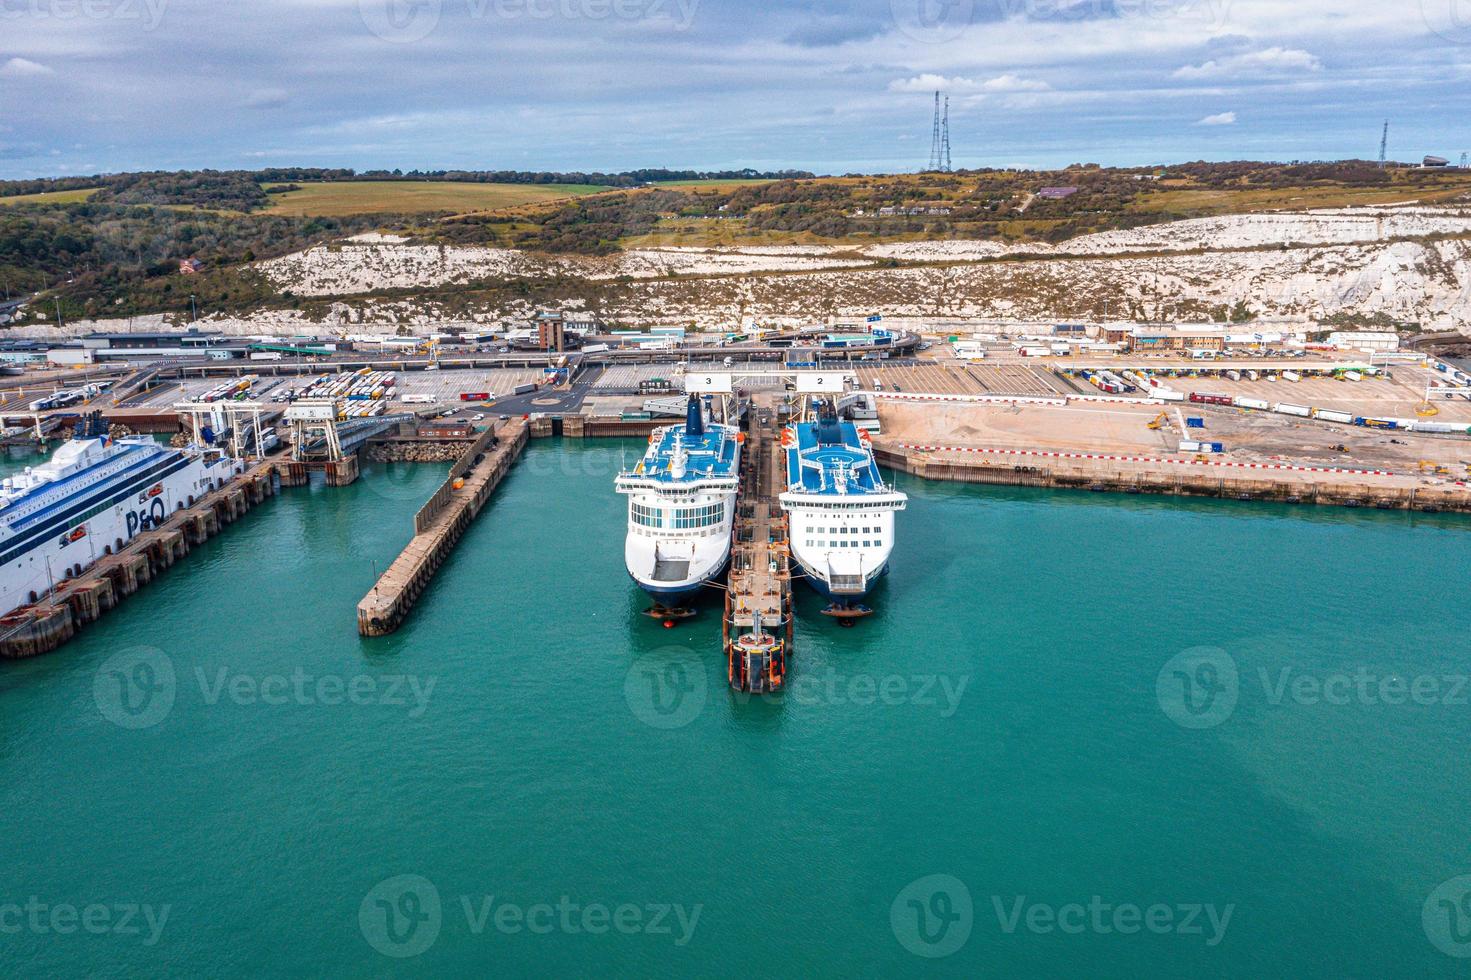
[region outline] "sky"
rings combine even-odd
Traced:
[[[1059,167],[1075,162],[1144,165],[1192,160],[1374,158],[1385,118],[1390,119],[1390,158],[1406,160],[1471,151],[1471,0],[881,0],[778,2],[755,0],[0,0],[0,179],[138,170],[285,166],[426,169],[621,170],[639,167],[801,169],[823,173],[916,171],[929,157],[934,90],[948,94],[954,167]]]

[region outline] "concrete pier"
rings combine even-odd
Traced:
[[[925,452],[890,445],[876,446],[875,459],[882,465],[927,479],[971,483],[1242,500],[1429,512],[1471,512],[1471,490],[1463,486],[1398,474],[1306,472],[1244,468],[1167,466],[1112,460],[1056,460],[983,453]]]
[[[0,657],[23,658],[53,651],[188,554],[192,546],[198,545],[275,492],[274,461],[260,464],[196,501],[191,508],[177,512],[159,527],[136,536],[116,552],[103,556],[77,578],[64,580],[47,596],[0,619]]]
[[[760,694],[778,690],[784,683],[793,640],[793,616],[786,520],[777,498],[784,486],[784,467],[774,408],[753,406],[744,419],[746,440],[734,528],[722,637],[728,665],[728,682],[736,689]]]
[[[397,630],[437,571],[521,453],[528,440],[530,427],[524,420],[513,419],[486,431],[451,469],[449,477],[415,517],[415,536],[357,606],[358,628],[362,636],[382,636]]]

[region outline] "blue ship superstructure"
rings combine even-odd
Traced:
[[[886,572],[895,537],[895,513],[907,506],[907,496],[883,483],[867,433],[838,418],[830,401],[819,401],[815,420],[788,425],[781,437],[787,460],[787,490],[780,495],[782,507],[789,514],[791,553],[813,588],[842,607],[859,601]]]
[[[736,427],[708,422],[700,399],[692,395],[687,402],[685,422],[655,430],[644,456],[632,470],[619,474],[614,487],[629,498],[629,513],[624,562],[631,577],[661,605],[677,607],[722,573],[729,556],[739,475],[741,440]]]

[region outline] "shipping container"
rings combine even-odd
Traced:
[[[491,396],[489,392],[469,392],[460,394],[460,400],[468,402],[475,401],[483,401],[490,400]]]
[[[1344,371],[1341,376],[1344,379],[1353,382],[1358,382],[1362,380],[1363,376],[1362,374],[1356,371]]]
[[[1276,413],[1300,417],[1311,417],[1311,410],[1309,407],[1296,405],[1285,403],[1278,403],[1273,406],[1272,411]]]
[[[1283,371],[1281,374],[1282,379],[1292,382],[1297,382],[1301,380],[1301,377],[1298,373],[1290,371]]]
[[[1233,404],[1233,400],[1231,396],[1216,394],[1191,392],[1188,399],[1193,403],[1209,404],[1216,405],[1229,406]]]
[[[1238,407],[1259,410],[1267,410],[1271,407],[1266,400],[1239,396],[1234,399],[1234,405]]]
[[[533,383],[525,383],[516,386],[513,390],[514,394],[521,395],[536,391],[537,385]]]
[[[1354,418],[1351,414],[1337,411],[1321,409],[1313,409],[1313,417],[1325,421],[1348,424],[1353,423]]]
[[[1183,402],[1185,399],[1185,394],[1176,390],[1163,387],[1152,388],[1149,394],[1150,399],[1165,401],[1178,401]]]

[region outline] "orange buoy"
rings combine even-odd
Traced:
[[[664,628],[668,629],[672,629],[676,623],[671,619],[664,619],[663,624]]]

